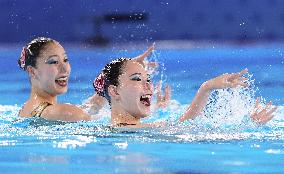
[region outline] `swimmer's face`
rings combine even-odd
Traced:
[[[66,92],[67,90],[68,85],[68,81],[71,69],[70,66],[67,56],[63,47],[57,42],[52,42],[54,43],[48,43],[42,51],[41,51],[36,63],[36,68],[33,68],[34,72],[34,83],[37,87],[53,96],[55,96]]]
[[[149,75],[143,66],[137,62],[133,61],[127,61],[124,67],[122,75],[119,76],[119,84],[117,88],[117,92],[119,95],[119,106],[128,113],[137,118],[141,118],[145,117],[150,114],[150,109],[153,91],[153,86],[150,80],[150,76]]]

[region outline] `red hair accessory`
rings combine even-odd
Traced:
[[[20,61],[20,66],[23,70],[25,68],[25,64],[26,60],[25,62],[26,58],[26,49],[24,46],[21,52]]]
[[[102,73],[94,80],[93,85],[96,90],[96,91],[101,92],[105,91],[104,90],[105,80],[105,75]]]

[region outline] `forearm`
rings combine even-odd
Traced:
[[[209,97],[210,93],[213,89],[216,89],[231,88],[239,86],[247,87],[248,85],[244,82],[248,79],[243,77],[242,76],[247,73],[248,69],[245,69],[238,73],[227,74],[225,74],[218,76],[203,83],[197,93],[192,103],[187,109],[183,116],[179,119],[180,123],[188,119],[193,119],[201,113],[206,104]]]
[[[193,119],[200,115],[204,108],[207,102],[211,91],[209,87],[207,82],[206,82],[204,83],[203,83],[197,92],[192,102],[186,110],[184,114],[179,118],[179,122],[183,122],[189,119]]]
[[[89,97],[85,103],[81,105],[81,108],[84,109],[89,109],[92,113],[96,113],[103,107],[106,102],[106,100],[102,97],[97,94],[92,95],[94,96]]]

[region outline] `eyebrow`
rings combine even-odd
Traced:
[[[49,59],[53,57],[59,57],[59,55],[55,54],[54,55],[50,55],[47,59]],[[61,54],[64,56],[67,56],[67,54],[65,53]]]
[[[51,55],[47,57],[49,58],[47,59],[54,57],[60,57],[57,55]]]

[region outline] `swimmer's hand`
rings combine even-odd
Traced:
[[[151,55],[155,47],[155,43],[153,43],[144,53],[134,58],[133,59],[133,60],[138,62],[148,69],[154,69],[158,67],[158,63],[156,62],[149,62],[146,60],[145,59]]]
[[[107,102],[105,98],[101,96],[96,93],[94,95],[90,97],[80,106],[82,109],[89,110],[90,113],[89,114],[93,115],[99,112],[99,111]]]
[[[276,111],[277,107],[272,105],[272,102],[267,103],[265,107],[263,109],[262,106],[260,104],[260,100],[259,96],[256,100],[256,103],[254,108],[251,114],[250,115],[251,119],[256,123],[260,125],[262,125],[266,123],[271,120],[274,117],[273,113]]]
[[[166,85],[164,93],[164,96],[162,93],[162,84],[163,83],[159,82],[156,87],[157,95],[157,100],[155,108],[157,109],[162,108],[166,108],[168,105],[170,101],[171,97],[171,89],[169,85]]]
[[[234,88],[238,86],[247,87],[248,87],[248,84],[246,83],[245,82],[249,79],[242,76],[248,72],[248,70],[246,69],[243,70],[237,73],[233,73],[229,74],[227,73],[219,76],[215,78],[211,79],[207,81],[202,85],[208,90],[220,89],[227,88]]]
[[[246,87],[249,85],[244,82],[248,80],[248,79],[243,77],[241,77],[249,71],[246,69],[238,73],[226,74],[222,75],[207,81],[202,84],[194,98],[192,102],[186,110],[184,114],[179,118],[179,122],[183,122],[189,119],[193,119],[197,117],[199,115],[201,115],[210,95],[211,90],[218,89],[226,88],[230,88],[240,86]]]

